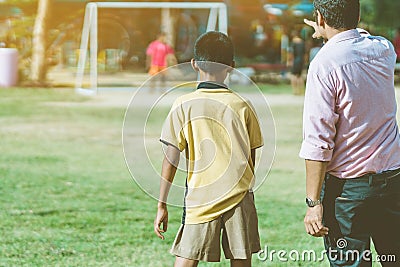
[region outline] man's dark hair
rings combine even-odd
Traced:
[[[319,11],[323,17],[327,25],[333,28],[338,29],[342,28],[347,29],[353,29],[357,27],[359,21],[360,11],[360,4],[359,0],[314,0],[314,9]]]
[[[194,58],[200,68],[206,71],[206,69],[211,70],[205,66],[210,64],[203,64],[206,62],[214,62],[219,63],[230,66],[234,58],[234,51],[233,44],[230,38],[226,35],[220,32],[210,31],[199,36],[195,43],[194,48]],[[218,63],[213,65],[219,65]]]

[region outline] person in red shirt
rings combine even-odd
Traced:
[[[154,75],[163,70],[167,67],[167,55],[171,55],[175,54],[173,48],[169,46],[166,42],[166,34],[162,32],[158,35],[158,36],[156,40],[150,43],[146,50],[147,60],[148,66],[150,66],[149,73],[150,75]]]
[[[156,77],[150,80],[150,88],[153,93],[155,86],[154,82],[160,79],[162,84],[161,87],[165,84],[166,74],[164,71],[168,66],[167,61],[167,56],[172,55],[175,60],[173,48],[168,45],[166,41],[166,33],[162,32],[158,34],[157,39],[151,42],[148,46],[146,52],[146,66],[149,70],[148,73],[152,76]]]

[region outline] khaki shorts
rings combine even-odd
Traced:
[[[247,259],[251,258],[252,253],[256,253],[261,249],[258,230],[258,220],[254,203],[254,196],[252,192],[248,192],[239,204],[218,218],[209,222],[198,224],[182,224],[178,232],[171,250],[173,255],[188,259],[212,262],[216,262],[220,261],[221,247],[221,230],[222,232],[222,248],[227,259]]]

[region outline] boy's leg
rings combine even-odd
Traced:
[[[156,89],[156,84],[160,78],[159,77],[159,67],[154,65],[152,65],[149,70],[148,74],[150,75],[149,84],[149,91],[150,93],[154,93]]]
[[[175,262],[174,267],[197,267],[199,261],[195,260],[192,260],[184,258],[177,256]]]
[[[173,244],[171,251],[172,254],[176,256],[176,266],[197,266],[197,261],[219,262],[220,258],[220,244],[221,226],[222,222],[221,218],[218,218],[209,222],[198,224],[193,224],[181,225]]]
[[[160,68],[160,74],[159,72],[160,78],[160,92],[163,93],[166,91],[167,91],[166,84],[167,76],[166,78],[165,68]]]
[[[231,267],[251,267],[251,257],[250,259],[240,260],[236,260],[234,259],[230,260],[230,263]]]
[[[252,254],[257,252],[261,249],[258,230],[258,220],[256,210],[254,203],[254,196],[252,192],[247,192],[243,199],[236,207],[225,213],[222,217],[223,224],[222,245],[224,252],[226,258],[231,260],[231,266],[251,266],[251,262]]]

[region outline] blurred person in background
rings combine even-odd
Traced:
[[[157,37],[157,39],[150,43],[147,48],[146,53],[146,67],[148,70],[149,75],[157,77],[150,80],[150,89],[152,93],[155,88],[155,81],[160,79],[162,84],[161,86],[164,87],[166,78],[166,74],[164,70],[168,67],[168,56],[170,55],[173,61],[177,62],[176,61],[173,48],[167,44],[166,39],[166,33],[160,32]]]
[[[304,60],[305,54],[305,42],[300,36],[299,32],[296,30],[294,30],[291,35],[292,35],[291,50],[290,56],[289,65],[291,65],[291,75],[290,79],[293,92],[294,95],[300,95],[304,94],[304,86],[305,88],[304,80],[302,76],[302,72],[305,64]]]
[[[314,59],[317,54],[321,49],[323,45],[323,43],[321,39],[317,39],[313,38],[312,41],[312,47],[310,48],[309,55],[309,64]]]

